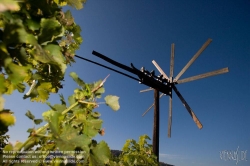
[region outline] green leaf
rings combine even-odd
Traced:
[[[25,114],[29,119],[34,120],[35,118],[35,116],[28,110]]]
[[[34,123],[37,125],[38,125],[44,121],[41,119],[34,119]]]
[[[22,142],[16,141],[16,142],[13,149],[15,151],[19,149],[23,144]]]
[[[0,5],[0,12],[3,12],[9,10],[14,11],[18,11],[19,10],[19,6],[17,2],[13,0],[1,0]]]
[[[56,111],[51,110],[44,112],[42,115],[45,121],[49,122],[49,126],[51,131],[52,131],[53,136],[56,138],[58,138],[60,133],[60,123],[63,119],[63,115],[60,113]]]
[[[4,103],[5,101],[0,92],[0,110],[1,112],[4,108]]]
[[[66,106],[66,104],[63,94],[59,94],[60,99],[61,103],[61,104]]]
[[[43,48],[48,57],[52,57],[53,61],[53,63],[59,65],[60,68],[62,73],[64,73],[67,67],[65,63],[65,60],[62,54],[60,46],[53,44],[49,44],[43,47]]]
[[[6,45],[13,44],[25,43],[33,45],[33,46],[37,44],[36,37],[35,39],[34,35],[30,34],[27,33],[24,26],[23,27],[23,23],[19,20],[19,21],[14,22],[11,24],[6,24],[5,27],[3,40]]]
[[[6,58],[4,62],[5,66],[5,69],[7,73],[9,76],[8,80],[9,78],[13,84],[16,85],[23,82],[25,78],[29,76],[29,70],[31,66],[20,66],[13,63],[11,58],[7,58],[7,60]]]
[[[84,89],[85,87],[85,82],[79,78],[77,74],[75,72],[71,72],[70,75],[76,83]]]
[[[101,142],[97,144],[94,148],[91,149],[89,160],[89,166],[105,166],[105,164],[108,164],[109,160],[109,159],[111,156],[111,152],[106,142],[102,141]]]
[[[49,93],[51,92],[55,92],[55,88],[52,87],[52,83],[50,82],[41,82],[43,83],[38,83],[32,91],[30,95],[32,101],[45,102],[49,97]]]
[[[106,102],[107,105],[111,107],[112,110],[116,111],[120,109],[119,100],[118,102],[119,98],[120,97],[109,95],[104,98]]]
[[[84,121],[84,126],[83,133],[89,136],[89,137],[93,137],[97,135],[102,126],[102,122],[104,122],[100,119],[91,119]]]
[[[83,8],[83,4],[81,4],[86,2],[86,0],[66,0],[68,4],[69,5],[76,8],[78,10]]]
[[[91,112],[91,114],[94,118],[98,118],[102,115],[98,112]]]
[[[40,28],[40,23],[35,20],[31,19],[27,19],[25,23],[26,23],[28,28],[33,31],[39,30]]]
[[[50,18],[46,19],[47,18],[42,18],[41,21],[40,26],[41,24],[41,30],[39,36],[38,35],[38,40],[40,44],[47,44],[47,42],[51,42],[62,33],[63,29],[59,21],[54,18]]]
[[[60,138],[56,139],[57,146],[59,147],[60,151],[73,151],[78,147],[84,150],[88,153],[89,151],[89,145],[91,142],[91,138],[85,135],[79,135],[77,129],[75,129],[68,124],[63,127],[63,130],[60,136]]]
[[[9,151],[7,152],[13,151],[13,147],[12,144],[9,144],[5,146],[3,150],[4,151]]]
[[[5,85],[6,87],[5,82],[5,78],[3,74],[0,74],[0,92],[1,94],[5,92],[6,92],[6,88]]]

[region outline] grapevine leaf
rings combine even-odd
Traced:
[[[33,132],[34,130],[34,128],[30,128],[26,131],[29,133]]]
[[[66,0],[68,5],[69,5],[76,8],[78,10],[83,8],[83,4],[81,4],[86,2],[86,0]]]
[[[35,116],[28,110],[25,115],[30,119],[33,120],[35,119]]]
[[[79,78],[77,74],[75,72],[71,72],[70,75],[76,83],[84,89],[85,87],[85,82]]]
[[[16,120],[12,113],[4,110],[3,109],[0,113],[0,121],[3,125],[7,126],[11,126],[15,124]]]
[[[50,91],[51,92],[55,92],[55,90],[56,89],[52,88],[52,86],[51,82],[44,82],[37,84],[37,85],[33,90],[30,95],[32,101],[39,101],[44,102],[48,99]]]
[[[13,151],[13,145],[12,144],[8,144],[4,147],[3,151],[9,151],[7,152]]]
[[[52,110],[57,111],[61,113],[62,112],[66,109],[67,109],[66,105],[56,104],[53,106],[52,107],[48,101],[47,104]]]
[[[0,92],[1,94],[5,92],[6,90],[5,83],[5,79],[3,74],[0,74]]]
[[[71,105],[75,103],[76,101],[74,97],[74,95],[72,95],[68,97],[69,104]]]
[[[17,11],[19,10],[19,6],[17,2],[13,0],[1,0],[0,5],[0,12],[3,12],[8,10]]]
[[[60,130],[60,123],[63,119],[63,118],[62,114],[56,111],[50,110],[45,112],[42,115],[45,121],[49,122],[50,129],[52,132],[54,137],[57,138],[58,138]]]
[[[41,31],[38,37],[38,40],[40,44],[47,44],[47,42],[51,42],[62,33],[63,30],[61,25],[59,21],[58,21],[54,18],[48,18],[50,19],[42,18],[41,21],[40,26],[41,24]]]
[[[27,26],[30,30],[35,31],[40,29],[40,25],[39,22],[38,22],[35,20],[31,19],[27,19],[26,22]]]
[[[78,134],[78,130],[73,128],[68,124],[63,127],[62,132],[60,136],[60,138],[56,139],[57,146],[58,146],[61,151],[73,151],[78,147],[86,151],[87,153],[89,150],[89,145],[91,142],[91,140],[88,136],[84,135],[80,135]]]
[[[59,95],[61,103],[61,104],[66,106],[66,104],[63,94],[61,94]]]
[[[6,45],[12,44],[25,43],[35,45],[37,44],[36,38],[31,34],[28,34],[25,29],[21,21],[17,21],[11,24],[6,24],[5,27],[3,41],[4,41]]]
[[[16,86],[17,90],[21,93],[23,93],[25,90],[25,85],[21,83],[18,83]]]
[[[29,76],[28,72],[30,68],[30,66],[20,66],[13,63],[11,58],[7,58],[6,60],[5,58],[5,69],[9,76],[9,78],[14,85],[19,84],[19,83],[24,81],[25,78]]]
[[[100,142],[91,149],[89,160],[89,165],[92,166],[97,166],[95,165],[101,166],[105,166],[109,161],[110,156],[111,158],[111,153],[109,148],[106,142],[102,141]]]
[[[111,107],[112,110],[116,111],[120,109],[119,100],[118,102],[119,98],[120,97],[109,95],[104,98],[106,102],[107,105]]]
[[[38,125],[44,121],[41,119],[34,119],[34,123],[37,125]]]
[[[22,142],[16,141],[15,146],[14,144],[14,149],[13,150],[15,151],[19,149],[23,144]]]
[[[98,112],[92,112],[91,114],[94,118],[98,118],[102,115]]]
[[[55,3],[61,6],[63,6],[67,5],[67,2],[63,0],[54,0]]]
[[[4,107],[4,103],[5,101],[0,92],[0,111],[2,111]]]
[[[89,119],[91,120],[87,120],[84,122],[84,126],[83,133],[89,136],[89,137],[93,137],[97,135],[102,126],[102,120],[100,119]]]
[[[67,66],[66,66],[64,57],[63,57],[60,46],[54,44],[50,44],[43,47],[43,48],[45,52],[48,55],[46,56],[53,57],[52,60],[53,58],[53,63],[57,64],[59,65],[62,72],[63,74],[65,71]]]

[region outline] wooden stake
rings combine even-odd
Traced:
[[[160,121],[159,116],[160,116],[159,113],[159,90],[156,90],[155,88],[154,93],[154,106],[155,104],[154,111],[154,118],[153,135],[153,153],[157,156],[157,160],[159,163],[159,119]]]

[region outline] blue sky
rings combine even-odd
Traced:
[[[149,70],[157,71],[151,61],[155,60],[169,76],[170,52],[171,43],[175,43],[175,54],[174,75],[175,77],[209,37],[214,40],[186,72],[182,75],[180,79],[227,67],[229,67],[229,73],[178,85],[177,88],[184,97],[203,125],[203,129],[199,130],[176,95],[173,95],[173,105],[172,138],[167,138],[168,112],[168,97],[164,96],[160,101],[160,161],[180,166],[229,166],[236,165],[236,161],[230,160],[225,161],[220,158],[220,151],[244,151],[248,161],[240,161],[241,155],[237,164],[241,166],[249,165],[250,159],[250,107],[249,103],[250,85],[250,30],[250,1],[246,0],[238,1],[217,1],[213,0],[207,1],[170,1],[166,0],[148,1],[136,0],[138,1],[112,0],[107,1],[97,0],[93,1],[89,0],[81,11],[73,10],[74,19],[81,27],[84,40],[80,50],[76,52],[80,56],[96,61],[115,68],[104,61],[91,54],[93,50],[97,51],[113,59],[129,66],[131,62],[138,68],[144,67]],[[98,141],[105,140],[112,149],[121,149],[127,139],[138,139],[140,135],[147,134],[152,138],[153,120],[153,109],[142,118],[144,111],[153,103],[153,91],[139,94],[139,91],[148,88],[135,81],[103,68],[81,60],[76,59],[77,62],[67,69],[64,87],[60,92],[67,96],[71,94],[76,85],[68,76],[71,71],[75,71],[86,82],[91,82],[105,78],[109,73],[110,76],[105,84],[106,94],[111,94],[119,96],[121,109],[117,112],[113,112],[109,107],[102,105],[96,110],[102,114],[103,126],[106,131],[106,135],[95,137]],[[15,112],[17,119],[16,125],[10,128],[11,141],[23,141],[27,138],[26,129],[33,126],[32,122],[24,115],[27,110],[31,110],[37,117],[41,117],[42,112],[48,110],[48,106],[38,103],[31,103],[27,100],[22,100],[22,95],[16,93],[12,96],[7,96],[5,106]],[[50,103],[59,103],[58,95],[51,95]]]

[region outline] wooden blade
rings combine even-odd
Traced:
[[[150,89],[141,90],[140,93],[150,91],[155,89],[152,88],[148,88]]]
[[[200,130],[202,127],[203,127],[201,123],[192,110],[188,104],[180,93],[175,86],[174,84],[173,87],[173,88],[175,92],[180,99],[184,106],[187,110],[188,112],[191,116],[194,121]]]
[[[175,78],[174,81],[174,82],[178,81],[178,80],[184,73],[192,64],[199,56],[206,48],[212,41],[212,39],[208,39],[198,51],[186,65]]]
[[[168,96],[170,96],[169,101],[169,110],[168,125],[168,135],[169,139],[171,137],[171,133],[172,119],[172,88],[171,90],[171,94]],[[171,51],[170,66],[170,83],[174,82],[173,81],[174,64],[174,46],[175,48],[174,42],[171,46]]]
[[[168,76],[167,76],[161,68],[156,62],[156,61],[153,60],[152,62],[157,69],[164,77],[165,78],[169,80]]]
[[[173,81],[173,77],[172,79],[173,76],[174,66],[174,45],[175,47],[174,42],[171,46],[171,53],[170,66],[170,83],[174,82]]]
[[[154,106],[154,102],[143,114],[142,116],[143,116]],[[165,94],[163,93],[158,97],[160,98]]]
[[[221,69],[210,72],[209,72],[202,74],[190,77],[180,80],[177,81],[178,85],[179,84],[192,81],[208,77],[217,75],[222,74],[229,72],[228,67]]]

